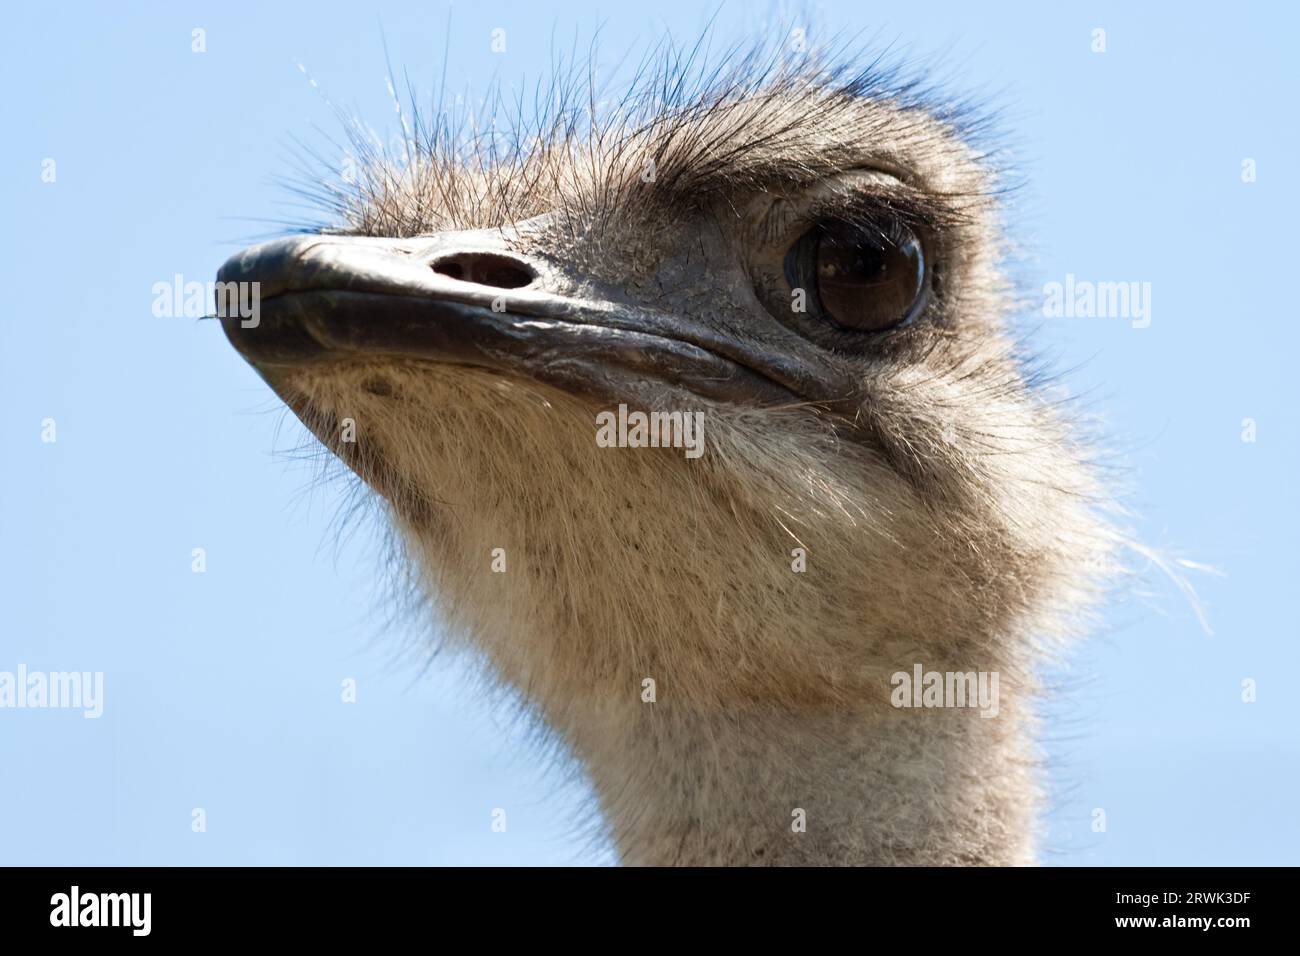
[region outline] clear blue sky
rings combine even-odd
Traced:
[[[274,177],[290,172],[294,138],[321,146],[336,121],[296,64],[303,63],[326,94],[391,132],[378,9],[395,65],[426,91],[439,77],[449,8],[437,3],[150,4],[53,12],[14,5],[0,39],[5,98],[0,174],[4,316],[0,323],[0,669],[104,671],[104,717],[90,721],[71,711],[0,710],[0,863],[579,863],[611,860],[574,831],[587,792],[546,767],[505,712],[480,696],[454,660],[421,668],[406,655],[414,627],[388,628],[377,614],[375,537],[366,525],[335,542],[336,486],[311,491],[312,469],[275,456],[301,438],[256,376],[234,355],[215,324],[152,316],[152,285],[176,274],[206,282],[229,253],[296,215]],[[1144,542],[1222,568],[1223,577],[1193,576],[1215,633],[1206,635],[1183,597],[1153,574],[1142,594],[1108,611],[1101,634],[1078,651],[1045,727],[1055,803],[1047,822],[1048,863],[1300,863],[1300,709],[1297,625],[1297,313],[1284,284],[1296,277],[1296,13],[1279,5],[1016,4],[991,14],[963,1],[879,5],[819,2],[812,41],[864,30],[938,63],[953,91],[991,96],[1029,183],[1010,211],[1029,281],[1138,280],[1152,283],[1152,325],[1136,330],[1125,320],[1043,319],[1038,339],[1106,423],[1131,486],[1136,528]],[[542,75],[554,35],[562,47],[601,23],[604,57],[668,29],[687,38],[704,22],[696,3],[543,5],[485,0],[453,9],[448,73],[459,90]],[[759,28],[757,16],[732,2],[717,20],[722,40]],[[508,833],[490,832],[491,808],[508,808]],[[358,703],[339,704],[340,681],[358,680]],[[207,549],[207,573],[190,572],[194,547]],[[207,811],[207,833],[190,832],[193,807]],[[206,29],[207,53],[191,53],[192,28]],[[1107,53],[1089,51],[1095,27],[1106,29]],[[506,53],[488,51],[495,27],[506,30]],[[1090,831],[1092,808],[1106,810],[1107,832]],[[1257,702],[1241,702],[1242,679],[1257,680]],[[1242,159],[1256,160],[1257,182],[1241,182]],[[44,418],[56,420],[57,442],[40,441]],[[1242,419],[1256,420],[1257,441],[1242,442]],[[56,182],[41,182],[45,158],[56,160]]]

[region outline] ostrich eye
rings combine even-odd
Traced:
[[[792,288],[806,289],[812,302],[810,312],[819,311],[822,317],[845,331],[878,332],[892,329],[914,318],[924,306],[926,270],[922,243],[910,228],[895,219],[885,223],[858,224],[818,224],[797,241],[786,256],[785,271]]]

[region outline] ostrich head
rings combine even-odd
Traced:
[[[302,421],[382,498],[451,640],[464,643],[529,702],[592,778],[608,834],[626,862],[1023,862],[1032,858],[1036,792],[1030,731],[1035,664],[1076,622],[1108,553],[1110,535],[1093,514],[1091,480],[1057,407],[1036,391],[1007,325],[1012,300],[1002,274],[995,177],[961,113],[871,71],[755,66],[752,59],[691,85],[673,60],[602,122],[560,89],[541,121],[503,151],[493,136],[457,137],[416,117],[403,163],[363,151],[360,175],[334,195],[340,226],[247,249],[222,266],[220,281],[260,283],[260,322],[223,319],[228,338]],[[618,408],[698,415],[702,454],[671,447],[604,447],[596,417]],[[932,707],[901,684],[921,673],[997,675],[993,707]]]

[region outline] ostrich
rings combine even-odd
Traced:
[[[354,135],[362,172],[326,197],[339,215],[335,226],[258,245],[229,259],[218,281],[260,283],[260,319],[222,318],[226,337],[304,424],[378,496],[450,642],[469,649],[530,705],[591,778],[606,833],[625,864],[1018,864],[1034,862],[1040,787],[1033,733],[1038,668],[1084,624],[1110,566],[1115,540],[1073,426],[1043,388],[1007,327],[1015,297],[1003,276],[997,169],[978,147],[980,122],[891,70],[748,55],[707,71],[670,54],[611,112],[559,82],[537,120],[501,148],[498,134],[465,134],[407,111],[408,155],[392,162]],[[695,459],[672,447],[603,447],[596,416],[620,408],[701,415],[704,452]],[[920,674],[995,676],[999,702],[992,712],[903,690],[901,681]]]

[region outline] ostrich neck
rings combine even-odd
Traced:
[[[999,864],[1032,862],[1033,783],[1024,754],[1024,723],[1005,710],[995,719],[983,719],[973,710],[867,708],[829,711],[813,706],[785,709],[763,706],[709,707],[661,698],[621,707],[565,708],[568,736],[594,782],[607,823],[624,863],[650,865]]]
[[[590,425],[555,432],[548,413],[522,401],[458,423],[451,431],[484,437],[398,463],[414,474],[434,460],[448,473],[438,487],[443,507],[402,520],[449,634],[461,635],[571,749],[593,784],[608,833],[624,862],[634,864],[938,864],[1031,862],[1036,804],[1028,706],[1034,646],[1028,638],[1071,593],[1052,576],[1055,535],[1040,541],[994,520],[1001,502],[992,495],[953,497],[942,523],[912,485],[863,452],[857,458],[839,446],[784,485],[778,471],[752,470],[765,453],[721,428],[713,470],[690,470],[653,455],[610,456],[592,444]],[[919,665],[928,673],[998,673],[1000,694],[995,718],[974,707],[894,707],[891,677]],[[533,458],[519,457],[514,435],[551,434]],[[810,562],[795,564],[787,516],[794,515]],[[869,502],[846,524],[823,500]]]
[[[761,580],[762,563],[751,561],[752,581],[734,577],[721,558],[696,580],[734,582],[688,602],[663,587],[628,590],[619,583],[639,576],[617,566],[615,556],[595,563],[583,586],[526,569],[548,565],[535,558],[513,577],[472,571],[468,558],[445,563],[440,592],[460,596],[449,605],[456,629],[469,634],[501,679],[515,687],[571,749],[592,781],[608,832],[624,863],[645,865],[1002,864],[1032,862],[1036,795],[1026,698],[1032,687],[1011,662],[1024,655],[1012,618],[965,618],[950,635],[886,602],[864,615],[861,602],[833,601],[836,588],[809,594],[803,577],[778,570]],[[928,674],[1000,673],[996,716],[973,706],[894,707],[892,676],[919,666]],[[489,553],[490,537],[466,551]]]

